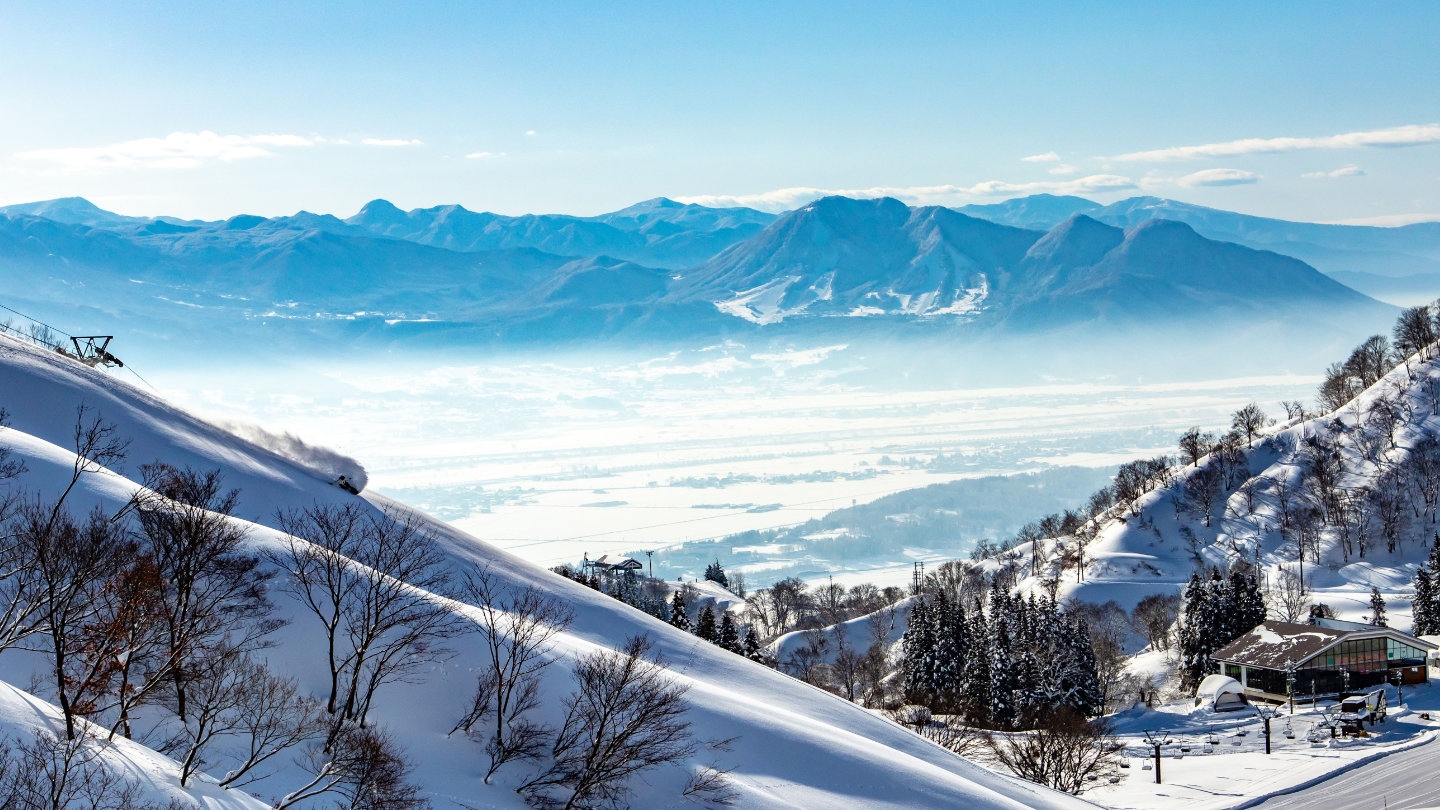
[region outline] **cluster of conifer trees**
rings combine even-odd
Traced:
[[[1426,563],[1420,566],[1416,573],[1414,597],[1412,604],[1412,614],[1413,618],[1412,633],[1416,635],[1440,634],[1440,534],[1437,534]]]
[[[1192,575],[1183,593],[1183,614],[1180,620],[1179,633],[1182,677],[1187,687],[1193,689],[1207,675],[1216,672],[1210,656],[1222,647],[1251,630],[1266,619],[1267,611],[1265,599],[1256,576],[1248,572],[1237,570],[1224,578],[1217,569],[1212,569],[1206,578],[1198,572]]]
[[[1004,729],[1039,727],[1057,712],[1066,710],[1085,717],[1101,711],[1102,693],[1086,620],[1047,597],[1020,599],[997,587],[991,591],[987,610],[976,604],[968,611],[941,591],[922,594],[914,605],[902,645],[901,671],[907,701],[926,706],[937,713],[961,715],[972,725]]]

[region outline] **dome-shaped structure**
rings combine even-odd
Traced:
[[[1213,674],[1206,677],[1198,687],[1195,699],[1196,707],[1203,706],[1217,712],[1241,709],[1248,705],[1244,687],[1232,677],[1218,674]]]

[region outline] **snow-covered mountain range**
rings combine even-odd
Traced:
[[[1238,215],[1139,200],[1091,211],[1080,198],[1035,198],[964,210],[908,206],[896,200],[828,197],[777,217],[748,209],[710,208],[658,199],[596,217],[479,214],[455,205],[405,211],[378,199],[347,220],[304,212],[285,217],[238,216],[215,222],[120,217],[76,198],[0,208],[0,278],[12,303],[40,312],[81,311],[96,330],[138,323],[172,339],[202,321],[207,330],[244,342],[263,330],[271,346],[288,336],[386,342],[580,341],[611,337],[650,339],[784,331],[937,328],[1025,331],[1129,323],[1206,322],[1263,312],[1267,318],[1306,324],[1390,318],[1390,308],[1332,281],[1299,259],[1310,245],[1409,239],[1406,256],[1425,256],[1428,229],[1361,229],[1281,223],[1267,230]],[[1402,255],[1389,247],[1366,255]]]

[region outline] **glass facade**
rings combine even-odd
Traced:
[[[1391,669],[1418,667],[1424,672],[1426,651],[1385,636],[1345,641],[1298,665],[1295,671],[1294,695],[1298,700],[1310,695],[1333,695],[1345,690],[1356,690],[1386,683]],[[1247,667],[1244,681],[1247,688],[1284,696],[1288,692],[1286,671]],[[1221,672],[1240,680],[1240,666],[1225,663]]]

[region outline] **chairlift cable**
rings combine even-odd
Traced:
[[[137,372],[132,367],[128,365],[124,367],[131,372],[138,379],[158,395],[163,396],[162,392]]]
[[[66,337],[76,337],[68,331],[54,327],[42,320],[28,316],[20,311],[0,304],[0,309],[5,311],[16,314],[24,319],[34,321],[49,330],[56,331]]]

